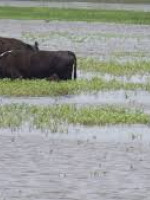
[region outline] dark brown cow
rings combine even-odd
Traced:
[[[36,41],[35,44],[33,46],[22,41],[18,39],[12,38],[10,38],[0,37],[0,54],[7,51],[14,50],[27,50],[36,51],[40,48],[38,48],[38,44]]]
[[[60,81],[60,80],[57,74],[54,74],[47,78],[48,81],[58,81],[56,82]]]
[[[46,78],[51,80],[52,76],[52,79],[65,80],[72,79],[72,74],[74,79],[78,78],[77,77],[76,70],[76,57],[74,53],[69,51],[34,51],[36,52],[30,51],[23,51],[16,50],[12,51],[9,51],[2,54],[1,53],[0,60],[0,78],[29,78],[27,79],[36,78]]]

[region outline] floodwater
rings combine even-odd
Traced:
[[[99,127],[86,127],[78,125],[76,126],[71,125],[64,131],[56,133],[52,133],[47,130],[42,131],[25,127],[17,130],[1,129],[0,134],[0,196],[2,200],[38,200],[56,200],[60,199],[77,200],[85,199],[88,200],[92,199],[97,200],[101,199],[118,200],[122,199],[125,200],[131,199],[136,200],[149,200],[150,190],[150,127],[147,125],[123,125]],[[76,105],[99,104],[122,104],[134,108],[138,108],[146,112],[150,113],[150,93],[141,91],[136,92],[130,91],[113,91],[109,92],[100,92],[97,94],[90,95],[70,96],[54,98],[38,98],[16,98],[0,97],[1,104],[12,103],[45,104],[75,103]]]
[[[114,80],[114,79],[121,82],[128,83],[140,83],[144,84],[150,82],[150,74],[148,73],[131,75],[129,76],[124,75],[120,76],[116,76],[111,74],[98,72],[87,72],[80,70],[78,70],[78,79],[92,80],[90,79],[95,78],[100,78],[105,80],[108,81]]]
[[[127,199],[139,200],[141,199],[148,200],[150,195],[150,155],[150,140],[145,142],[143,141],[142,137],[138,136],[131,137],[126,141],[121,139],[121,131],[120,134],[120,140],[105,140],[96,138],[85,140],[80,137],[77,139],[69,137],[63,138],[59,137],[55,138],[36,133],[32,134],[15,134],[10,135],[0,134],[0,160],[0,194],[1,200],[9,200],[13,199],[18,200],[50,200],[48,199],[56,200],[60,199],[69,200],[79,200],[84,199],[88,200],[92,199],[97,200],[102,199],[129,200]]]
[[[147,3],[136,4],[126,3],[110,3],[98,2],[88,1],[90,2],[84,1],[41,1],[29,1],[9,0],[1,0],[0,2],[0,6],[15,6],[31,7],[35,6],[42,7],[67,8],[92,9],[96,9],[121,10],[125,10],[142,11],[149,12],[150,10],[150,5]]]
[[[137,124],[128,126],[126,125],[99,127],[70,126],[67,132],[61,133],[40,132],[39,130],[30,130],[25,126],[18,130],[14,130],[0,129],[0,200],[56,200],[60,199],[69,200],[130,200],[149,200],[150,192],[150,126]],[[50,50],[58,50],[61,43],[61,49],[75,51],[78,57],[95,57],[101,60],[117,59],[121,61],[141,59],[149,59],[150,45],[150,26],[138,25],[127,25],[100,23],[44,21],[35,20],[37,21],[0,20],[0,35],[3,36],[20,38],[27,42],[33,44],[35,40],[39,41],[41,49]],[[78,105],[97,104],[103,105],[105,104],[122,105],[140,109],[147,113],[150,113],[150,93],[142,91],[105,91],[96,93],[52,98],[46,97],[32,97],[28,98],[0,97],[0,105],[12,103],[43,104],[49,104],[74,103]],[[134,77],[133,81],[146,82],[148,77]],[[79,73],[79,78],[89,78],[90,74],[84,75]]]
[[[150,26],[146,25],[132,25],[114,24],[90,22],[61,22],[57,21],[31,20],[7,20],[3,19],[5,20],[0,20],[0,24],[1,28],[0,33],[1,36],[10,37],[15,37],[23,40],[32,44],[33,44],[36,39],[39,43],[40,49],[47,50],[64,50],[68,49],[74,51],[78,57],[86,57],[95,58],[104,61],[116,61],[123,62],[141,60],[150,60]]]
[[[132,91],[119,90],[117,91],[103,91],[87,93],[83,93],[79,95],[70,95],[54,97],[0,97],[0,105],[17,104],[42,105],[50,105],[71,104],[75,104],[80,106],[89,105],[120,105],[135,108],[150,114],[150,93],[142,90]]]

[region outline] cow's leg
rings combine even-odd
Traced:
[[[71,80],[72,78],[72,67],[70,66],[66,66],[63,68],[67,70],[64,70],[63,74],[62,72],[62,76],[61,79],[64,80]]]
[[[66,78],[67,80],[71,80],[72,78],[72,71],[73,71],[71,66],[68,66],[68,70],[66,74]]]
[[[56,74],[54,74],[47,78],[48,81],[59,81],[60,79],[58,75]]]
[[[15,69],[11,70],[10,74],[10,78],[13,79],[19,78],[19,79],[23,78],[23,77],[19,71],[17,70],[13,70]]]

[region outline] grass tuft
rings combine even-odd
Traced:
[[[148,91],[150,91],[150,83],[143,84],[139,83],[124,83],[116,80],[106,81],[100,78],[94,78],[90,80],[65,81],[59,82],[51,82],[44,80],[15,80],[13,81],[8,79],[0,80],[0,95],[7,96],[34,96],[32,97],[41,96],[61,96],[74,94],[87,93],[95,91],[106,90],[118,90],[122,89],[129,90],[135,90],[140,89]]]
[[[71,124],[79,124],[89,126],[97,125],[100,126],[110,124],[150,124],[150,115],[144,113],[138,110],[128,109],[119,107],[107,106],[101,107],[103,106],[91,106],[77,107],[74,105],[69,105],[65,104],[63,105],[43,106],[37,106],[33,105],[33,106],[25,104],[12,104],[10,105],[6,105],[0,106],[0,128],[18,128],[22,127],[27,122],[29,123],[31,128],[35,127],[35,128],[44,130],[47,129],[53,132],[57,132],[64,129],[66,125]]]
[[[74,94],[87,93],[95,91],[106,90],[118,90],[122,89],[129,90],[135,90],[140,89],[148,91],[150,91],[150,83],[143,84],[141,83],[124,83],[116,80],[106,81],[100,78],[94,78],[90,80],[82,80],[62,82],[51,82],[44,80],[15,80],[13,81],[8,79],[2,80],[0,80],[0,95],[7,96],[34,96],[32,97],[41,96],[61,96]]]
[[[95,59],[88,58],[86,59],[80,58],[79,61],[79,65],[81,70],[88,71],[92,71],[106,73],[111,74],[117,76],[123,76],[121,75],[131,76],[137,74],[139,74],[150,73],[150,62],[148,61],[137,61],[130,63],[132,62],[127,62],[123,64],[121,64],[118,62],[105,62],[99,61]]]

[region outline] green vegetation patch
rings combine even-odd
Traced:
[[[6,79],[0,80],[0,95],[7,96],[52,96],[69,95],[74,94],[87,93],[95,91],[106,90],[118,90],[122,89],[129,90],[133,90],[140,89],[150,91],[150,83],[144,84],[126,83],[114,80],[108,81],[106,81],[100,78],[94,78],[90,80],[65,81],[59,82],[51,82],[44,80],[13,80]]]
[[[123,64],[121,64],[117,62],[102,62],[95,59],[88,58],[86,59],[79,59],[79,66],[81,70],[88,71],[92,71],[106,73],[111,74],[117,76],[125,75],[127,76],[131,76],[137,74],[141,74],[141,75],[146,73],[150,73],[150,62],[146,61],[145,62],[143,61],[127,62]]]
[[[33,106],[25,104],[12,104],[10,105],[6,105],[0,106],[0,128],[9,128],[13,129],[23,127],[27,122],[32,130],[32,128],[44,129],[48,129],[54,132],[60,131],[61,129],[66,128],[66,125],[71,124],[86,125],[91,126],[96,125],[119,124],[150,124],[150,115],[149,115],[137,110],[122,108],[106,106],[105,107],[97,106],[92,106],[76,107],[75,105],[71,105],[63,104],[65,105],[37,106]]]
[[[56,20],[77,21],[83,21],[94,22],[92,21],[101,22],[110,22],[120,23],[141,24],[150,24],[149,12],[135,11],[130,11],[108,10],[78,9],[61,9],[57,8],[39,7],[16,7],[2,6],[4,7],[0,7],[0,18],[7,19],[35,19],[52,20]]]

